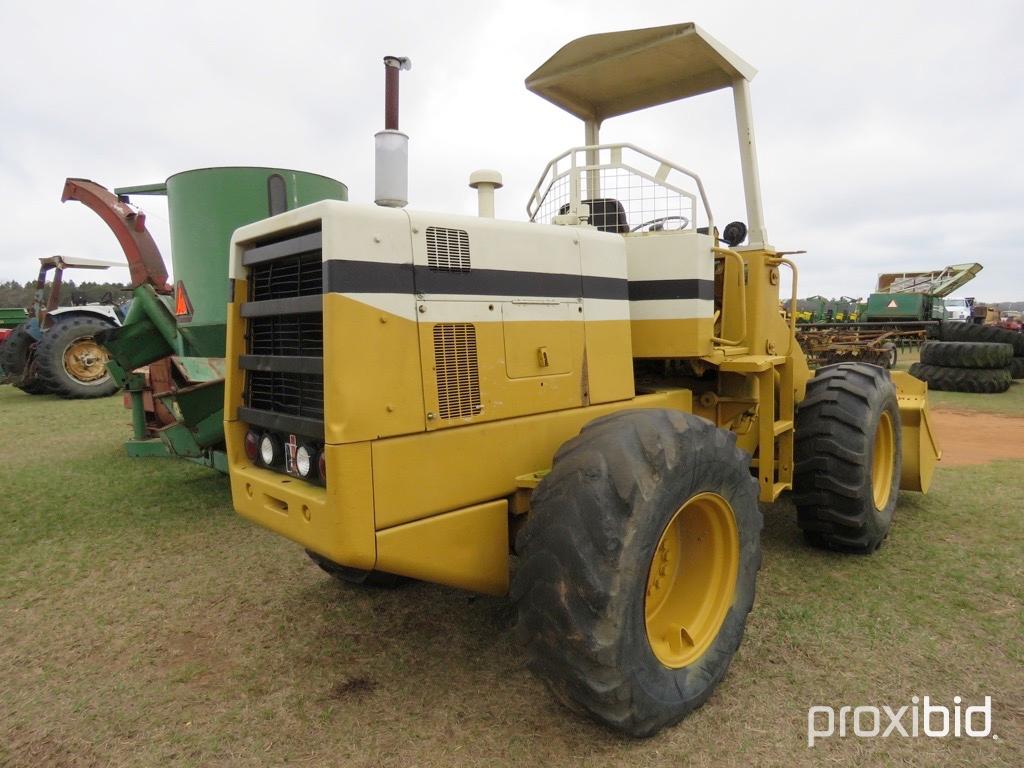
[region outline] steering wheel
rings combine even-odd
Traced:
[[[679,215],[674,215],[655,218],[634,227],[629,231],[636,232],[646,228],[652,232],[665,230],[664,223],[671,221],[680,221],[681,223],[677,229],[684,229],[689,226],[690,221],[687,217]]]

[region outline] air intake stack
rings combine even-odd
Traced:
[[[399,130],[399,71],[411,69],[411,60],[405,57],[385,56],[384,61],[386,78],[385,83],[385,129],[375,134],[375,203],[380,206],[395,207],[405,207],[408,202],[408,136]]]

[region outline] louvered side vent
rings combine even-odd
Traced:
[[[477,347],[475,327],[470,323],[435,324],[433,330],[435,361],[440,419],[475,416],[481,409]]]
[[[433,271],[462,272],[467,272],[471,271],[469,240],[468,234],[465,230],[430,226],[426,230],[426,238],[428,262],[429,269]]]

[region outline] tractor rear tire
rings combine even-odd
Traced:
[[[404,577],[381,571],[360,569],[342,566],[310,550],[306,550],[306,553],[313,562],[324,571],[339,581],[349,584],[385,588],[393,588],[409,580]]]
[[[1024,357],[1013,357],[1010,362],[1009,367],[1012,379],[1018,380],[1020,379],[1024,379]]]
[[[558,450],[550,472],[533,493],[529,518],[515,540],[520,562],[512,580],[511,597],[518,607],[518,634],[526,646],[530,667],[563,704],[631,737],[648,737],[702,705],[721,681],[740,643],[754,599],[757,572],[761,563],[760,532],[763,524],[748,455],[736,446],[735,435],[695,416],[673,410],[629,410],[596,419]]]
[[[116,327],[111,323],[95,318],[71,315],[57,319],[51,327],[45,331],[37,347],[36,354],[37,376],[54,394],[67,399],[79,399],[105,397],[118,392],[119,386],[106,367],[107,353],[93,338],[101,331]]]
[[[1006,343],[972,342],[952,342],[930,341],[921,345],[920,362],[928,365],[965,368],[986,369],[1006,368],[1014,356],[1013,345]]]
[[[806,397],[800,405],[796,418],[794,488],[793,498],[798,514],[798,523],[808,541],[818,546],[845,552],[872,553],[880,546],[888,534],[897,502],[902,462],[901,426],[896,390],[888,372],[881,367],[855,362],[820,368],[808,384]]]
[[[30,375],[27,379],[16,384],[14,386],[27,394],[36,395],[50,394],[50,388],[36,375]]]
[[[968,322],[942,321],[939,328],[939,337],[942,341],[1004,343],[1013,345],[1015,356],[1024,356],[1024,334],[995,326],[987,325],[978,325]]]
[[[989,369],[976,369],[949,367],[914,363],[908,371],[911,375],[928,383],[930,390],[992,394],[1005,392],[1012,383],[1011,368]]]

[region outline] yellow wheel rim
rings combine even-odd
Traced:
[[[94,383],[106,377],[107,373],[106,365],[108,358],[106,351],[91,337],[81,337],[70,344],[65,351],[63,358],[63,364],[66,371],[77,381],[88,384]]]
[[[663,532],[653,555],[649,570],[645,603],[646,630],[651,649],[662,664],[672,669],[687,666],[702,656],[717,636],[733,602],[738,574],[739,541],[733,509],[725,499],[715,493],[702,493],[691,498],[677,510]]]
[[[879,420],[874,439],[872,467],[872,480],[873,500],[876,509],[883,510],[888,503],[892,492],[895,445],[895,433],[891,418],[888,412],[883,411]]]

